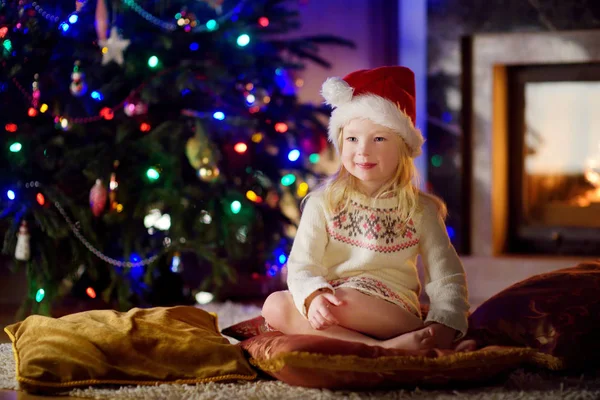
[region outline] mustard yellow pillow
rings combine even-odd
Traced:
[[[135,308],[125,313],[108,310],[97,310],[68,315],[57,319],[36,315],[4,328],[12,341],[16,364],[16,378],[22,390],[33,392],[54,392],[83,386],[109,384],[155,385],[161,383],[196,383],[212,381],[254,380],[256,374],[246,359],[241,348],[232,344],[218,332],[216,315],[188,306],[143,309]]]

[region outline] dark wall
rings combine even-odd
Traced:
[[[454,245],[463,254],[467,248],[464,232],[468,229],[463,202],[464,198],[463,183],[470,171],[463,171],[461,145],[462,136],[460,115],[462,102],[461,89],[461,37],[482,33],[519,32],[593,29],[600,29],[600,0],[428,0],[428,127],[428,182],[432,191],[443,198],[447,202],[449,213],[447,223]]]

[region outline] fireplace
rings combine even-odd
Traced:
[[[509,164],[508,205],[509,222],[506,248],[509,253],[532,254],[600,255],[600,112],[600,63],[582,64],[570,64],[519,66],[507,67],[507,99],[508,153],[512,160]]]
[[[468,238],[470,254],[478,256],[533,255],[600,256],[600,115],[600,31],[573,31],[569,32],[488,34],[466,38],[463,43],[463,121],[464,135],[463,164],[466,176],[464,212],[468,228],[463,234]]]

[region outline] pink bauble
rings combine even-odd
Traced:
[[[90,200],[90,205],[93,215],[97,217],[101,215],[104,210],[107,200],[107,191],[101,180],[97,179],[95,184],[90,191],[89,202]]]

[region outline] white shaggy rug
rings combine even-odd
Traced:
[[[117,388],[92,388],[72,390],[68,395],[72,396],[101,399],[157,399],[180,400],[278,399],[326,400],[333,399],[348,399],[353,400],[382,399],[489,400],[495,399],[518,400],[564,400],[593,400],[600,399],[600,373],[571,377],[549,373],[533,373],[521,369],[513,372],[506,380],[496,385],[456,390],[424,390],[420,389],[372,392],[345,392],[294,387],[278,381],[266,381],[231,383],[213,383],[190,385],[128,386]],[[206,305],[200,308],[219,314],[219,326],[223,328],[260,314],[260,308],[227,302]],[[10,344],[0,344],[0,389],[16,390],[18,386],[15,377],[15,365]]]

